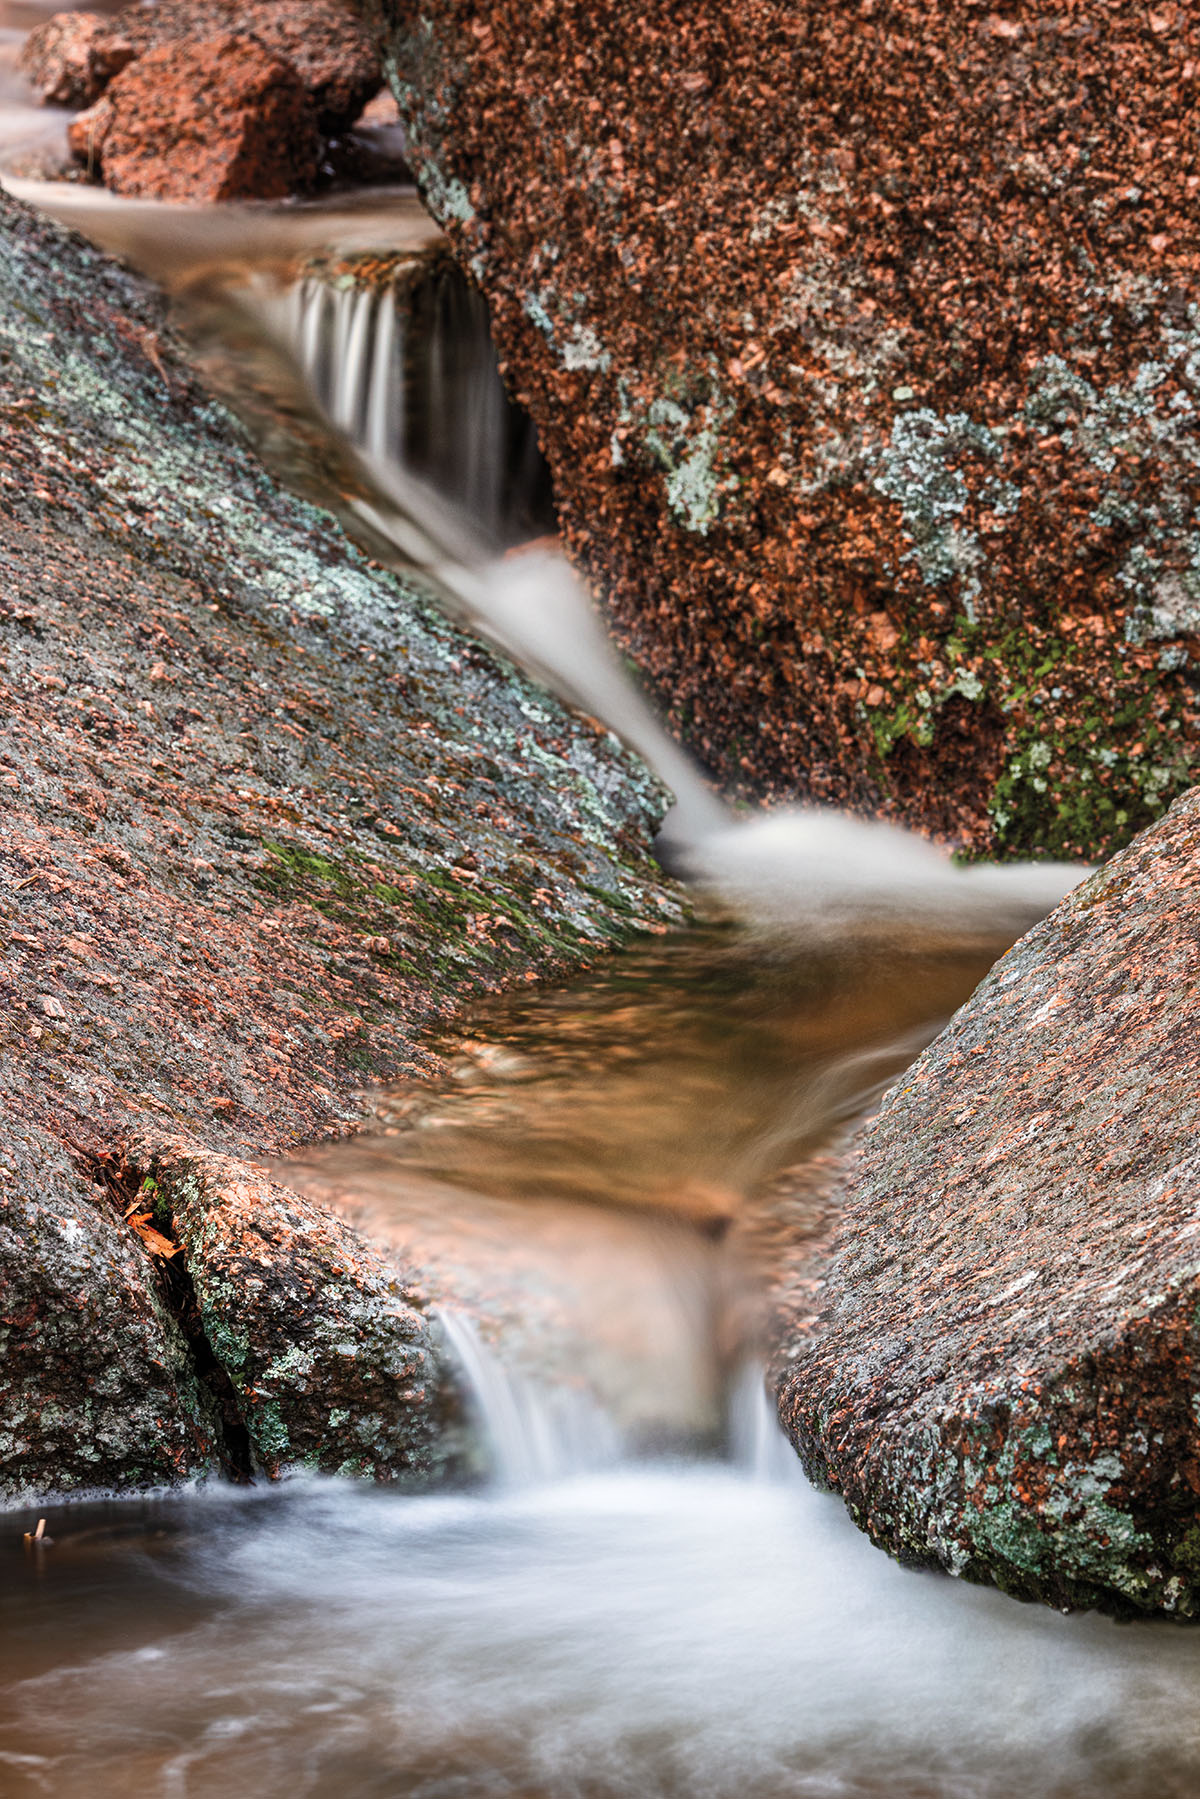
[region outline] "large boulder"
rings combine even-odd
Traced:
[[[179,1295],[180,1269],[205,1299],[199,1199],[177,1209],[180,1255],[170,1257],[123,1182],[109,1178],[151,1127],[203,1155],[252,1160],[342,1129],[362,1114],[360,1088],[430,1064],[416,1033],[478,994],[574,967],[639,927],[677,919],[681,904],[648,852],[664,801],[657,784],[596,724],[576,718],[349,545],[331,518],[276,486],[230,418],[193,380],[152,294],[104,257],[6,197],[0,197],[0,400],[6,427],[0,482],[0,898],[5,1139],[0,1269],[7,1435],[0,1435],[0,1498],[34,1488],[154,1483],[208,1465],[219,1448],[207,1419],[228,1400],[238,1369],[180,1369],[189,1306]],[[320,1318],[295,1311],[318,1252],[287,1219],[279,1199],[268,1248],[279,1274],[247,1309],[256,1334],[244,1361],[258,1387],[269,1368],[297,1458],[343,1466],[356,1418],[319,1440],[277,1387],[289,1329],[314,1337]],[[396,1301],[394,1324],[362,1327],[389,1379],[418,1299],[404,1269],[370,1264],[379,1308]],[[407,1470],[428,1427],[435,1385],[413,1374],[397,1391],[411,1416],[379,1437],[374,1466]],[[321,1318],[363,1316],[355,1263],[330,1255]],[[222,1268],[265,1253],[238,1224]],[[362,1422],[379,1417],[364,1369]]]
[[[145,198],[197,202],[282,198],[313,186],[322,150],[315,115],[301,78],[290,65],[252,39],[228,34],[204,40],[166,43],[139,56],[110,83],[100,101],[72,121],[67,136],[73,155],[116,193]]]
[[[330,0],[159,0],[152,7],[133,3],[114,17],[75,13],[58,14],[31,32],[21,52],[20,70],[44,102],[79,108],[98,99],[109,81],[132,58],[168,44],[192,44],[224,34],[252,38],[298,73],[324,132],[337,132],[353,122],[383,83],[376,44],[347,6]]]
[[[1005,955],[939,1039],[893,1089],[854,1145],[829,1258],[814,1292],[812,1267],[799,1266],[782,1293],[778,1364],[781,1414],[811,1474],[841,1492],[859,1524],[895,1555],[1055,1603],[1200,1616],[1200,1020],[1200,790],[1194,791]]]
[[[363,0],[386,34],[389,68],[423,195],[489,299],[510,384],[534,415],[553,471],[567,540],[676,723],[732,790],[812,798],[902,818],[982,853],[1098,857],[1159,815],[1194,766],[1200,551],[1192,498],[1200,469],[1200,292],[1193,249],[1195,88],[1200,68],[1200,14],[1183,6],[1078,8],[779,0],[680,7],[658,0]]]

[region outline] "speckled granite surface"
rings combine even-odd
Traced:
[[[643,924],[677,919],[682,903],[647,851],[664,802],[656,784],[597,727],[577,720],[348,545],[330,518],[279,490],[225,414],[192,381],[148,292],[96,253],[7,199],[0,199],[0,937],[3,947],[0,1293],[0,1411],[14,1428],[0,1457],[0,1493],[172,1479],[209,1460],[173,1325],[159,1333],[160,1291],[149,1259],[93,1182],[93,1159],[151,1124],[211,1152],[251,1158],[345,1127],[358,1087],[412,1067],[420,1023],[498,985],[571,969]],[[145,1358],[157,1362],[157,1440],[126,1409]],[[54,1236],[58,1214],[78,1228],[69,1256]]]
[[[777,1368],[782,1416],[812,1474],[841,1491],[858,1522],[892,1552],[1052,1602],[1200,1614],[1200,790],[1194,790],[1003,957],[952,1023],[895,1088],[855,1142],[841,1192],[841,1219],[819,1287],[799,1281],[783,1298]]]
[[[1200,569],[1193,500],[1200,471],[1200,299],[1195,242],[1200,14],[1185,5],[968,0],[756,0],[686,7],[645,0],[361,0],[382,22],[414,167],[429,205],[491,300],[510,381],[535,415],[554,472],[567,540],[677,724],[733,790],[825,800],[907,819],[975,852],[1096,858],[1130,839],[1192,778]]]

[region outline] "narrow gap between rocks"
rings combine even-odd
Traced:
[[[211,1403],[222,1473],[234,1484],[253,1484],[254,1464],[251,1441],[233,1382],[206,1335],[196,1287],[188,1269],[167,1196],[146,1170],[130,1163],[120,1151],[109,1151],[89,1158],[89,1171],[128,1230],[137,1237],[152,1266],[159,1298],[179,1327],[187,1345],[195,1375]]]

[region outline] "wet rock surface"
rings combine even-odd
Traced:
[[[15,1160],[0,1281],[8,1388],[26,1396],[46,1388],[45,1331],[59,1332],[64,1360],[111,1369],[115,1398],[64,1380],[54,1436],[0,1455],[0,1494],[52,1477],[57,1488],[153,1481],[210,1464],[213,1448],[174,1368],[180,1337],[157,1292],[153,1260],[93,1186],[94,1162],[151,1125],[214,1153],[252,1159],[340,1129],[361,1115],[358,1089],[427,1064],[413,1043],[420,1026],[485,991],[575,966],[639,928],[678,918],[681,904],[647,852],[664,801],[655,783],[598,728],[576,719],[348,544],[329,516],[281,491],[182,362],[156,299],[105,258],[7,198],[0,200],[0,685],[4,723],[0,736],[0,934],[4,947],[0,1042],[9,1133],[41,1134],[81,1171],[57,1199],[32,1150]],[[69,1257],[33,1282],[52,1322],[29,1310],[37,1219],[47,1209],[74,1217],[96,1244],[125,1243],[110,1291],[80,1304]],[[156,1393],[153,1453],[140,1423],[104,1448],[101,1423],[120,1414],[124,1357],[130,1381]],[[45,1446],[74,1436],[73,1457]]]
[[[313,186],[322,149],[315,114],[301,79],[291,65],[249,38],[229,34],[208,39],[165,44],[136,57],[109,85],[94,106],[71,121],[67,137],[73,156],[117,194],[199,203],[280,198]]]
[[[1007,953],[943,1034],[893,1089],[853,1145],[840,1190],[840,1219],[822,1275],[800,1268],[781,1296],[780,1413],[811,1474],[841,1491],[858,1523],[892,1553],[1056,1604],[1200,1614],[1200,1477],[1196,1417],[1200,1377],[1200,1253],[1196,1204],[1200,1107],[1196,903],[1200,880],[1200,791],[1194,791]]]
[[[824,800],[902,818],[981,853],[1097,856],[1130,839],[1190,780],[1200,602],[1194,517],[1200,317],[1193,229],[1200,21],[1188,8],[989,6],[826,6],[770,0],[690,11],[654,4],[437,0],[417,17],[397,0],[374,0],[422,193],[490,300],[510,382],[541,428],[570,546],[678,725],[732,790]]]

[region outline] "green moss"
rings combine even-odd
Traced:
[[[1194,1583],[1200,1578],[1200,1524],[1194,1524],[1176,1544],[1171,1554],[1172,1565]]]
[[[1076,724],[1049,719],[1044,727],[1028,726],[1016,735],[1014,747],[994,789],[990,807],[998,841],[1009,854],[1094,857],[1119,848],[1159,817],[1177,794],[1193,783],[1196,752],[1153,717],[1150,695],[1138,695],[1101,722],[1091,715]]]
[[[1061,632],[1021,626],[988,644],[980,627],[960,615],[942,649],[955,678],[939,686],[902,652],[887,704],[864,710],[874,741],[877,777],[887,792],[893,789],[888,759],[904,740],[924,750],[936,743],[940,712],[955,697],[986,708],[992,721],[1008,721],[1004,759],[987,804],[994,830],[994,853],[1000,857],[1096,859],[1114,852],[1157,818],[1195,779],[1197,752],[1180,739],[1175,715],[1162,713],[1150,676],[1115,653],[1105,674],[1105,702],[1087,702],[1091,673],[1076,644]]]
[[[331,885],[340,893],[348,896],[354,893],[358,884],[354,876],[326,858],[299,846],[263,839],[263,847],[273,859],[274,865],[258,875],[257,884],[261,889],[278,897],[290,897],[311,889],[314,882]]]

